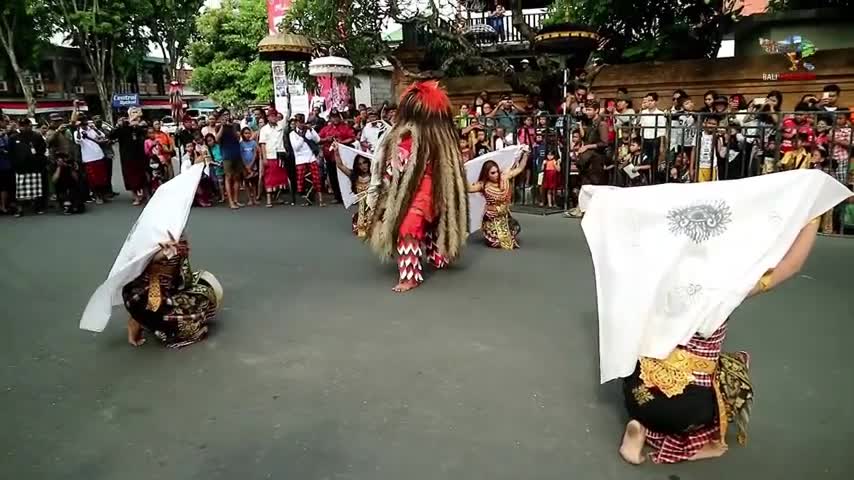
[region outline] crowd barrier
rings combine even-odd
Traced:
[[[598,183],[625,187],[637,185],[728,180],[773,173],[793,168],[820,168],[850,188],[854,185],[854,172],[851,160],[854,149],[854,137],[848,118],[844,122],[836,117],[849,113],[817,112],[668,112],[657,114],[601,114],[594,122],[574,115],[503,115],[457,118],[462,135],[474,150],[484,141],[493,149],[512,144],[528,144],[533,150],[526,174],[517,177],[514,186],[514,209],[545,214],[570,210],[577,205],[577,195],[582,183]],[[555,193],[556,207],[550,208],[543,203],[542,178],[543,155],[550,151],[554,152],[560,163],[560,187]],[[825,234],[854,234],[854,198],[836,208],[824,221],[821,232]],[[626,169],[632,156],[638,154],[646,156],[649,171],[632,178],[632,168]],[[579,145],[594,143],[600,146],[579,154]],[[797,154],[802,143],[804,148],[803,155]]]

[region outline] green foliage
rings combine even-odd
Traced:
[[[620,63],[650,60],[666,60],[714,57],[719,49],[723,34],[729,30],[742,11],[733,0],[555,0],[550,8],[550,22],[570,21],[596,28],[609,39],[605,49],[598,54],[608,63]]]
[[[556,24],[572,22],[573,16],[572,12],[573,8],[573,0],[553,0],[551,4],[548,7],[546,17],[543,21],[543,26],[548,26]]]
[[[159,46],[170,67],[168,73],[170,80],[175,75],[174,69],[178,66],[179,57],[183,56],[188,45],[196,30],[196,19],[199,11],[204,4],[204,0],[146,0],[148,13],[146,17],[146,25],[150,33],[150,40]]]
[[[37,68],[40,56],[40,50],[48,44],[44,39],[49,38],[52,34],[47,12],[42,2],[35,0],[17,0],[0,4],[0,44],[5,48],[11,48],[15,58],[20,67],[26,69]],[[1,65],[6,62],[0,62]]]
[[[387,19],[384,9],[385,2],[380,0],[365,0],[358,2],[345,2],[306,0],[295,0],[280,27],[285,31],[305,35],[321,50],[333,55],[345,56],[353,63],[356,73],[376,64],[389,49],[382,39],[383,21]],[[289,65],[289,75],[310,85],[312,80],[308,75],[306,65]],[[343,21],[346,37],[342,42],[338,26],[339,21]],[[348,3],[343,13],[338,8],[338,3]]]
[[[267,18],[265,2],[254,0],[223,0],[220,7],[205,10],[197,19],[197,37],[190,46],[190,62],[193,67],[192,86],[222,104],[239,107],[252,103],[267,103],[273,99],[273,90],[270,63],[260,61],[256,46],[267,33]]]

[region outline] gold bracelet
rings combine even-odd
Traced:
[[[765,293],[770,289],[773,275],[773,269],[766,272],[759,280],[757,284],[760,293]]]
[[[809,225],[814,225],[819,224],[821,220],[821,216],[820,216],[813,219],[809,222]]]

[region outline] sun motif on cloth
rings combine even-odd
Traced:
[[[673,208],[667,214],[667,218],[670,232],[676,235],[685,235],[695,243],[699,244],[722,234],[726,231],[731,220],[732,212],[726,201],[719,200],[713,202],[696,204],[684,207]]]

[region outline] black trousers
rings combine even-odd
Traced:
[[[288,177],[289,189],[292,199],[291,204],[296,205],[296,167],[294,159],[286,153],[282,152],[277,152],[277,158],[285,167]],[[259,188],[263,188],[263,183],[259,184]]]
[[[59,176],[54,184],[55,192],[59,203],[63,208],[67,208],[71,211],[76,213],[84,211],[86,197],[79,176],[76,180],[68,167],[59,167]],[[70,205],[64,203],[69,201]]]
[[[625,403],[630,418],[638,421],[647,428],[659,433],[668,434],[683,434],[695,429],[716,423],[718,420],[716,395],[713,389],[692,384],[688,386],[682,394],[668,398],[656,388],[646,388],[640,377],[640,368],[639,363],[631,376],[624,379],[623,388]]]
[[[326,172],[334,193],[335,200],[340,203],[343,201],[342,199],[340,187],[338,180],[337,171],[337,166],[335,161],[326,160],[325,164],[326,168]]]

